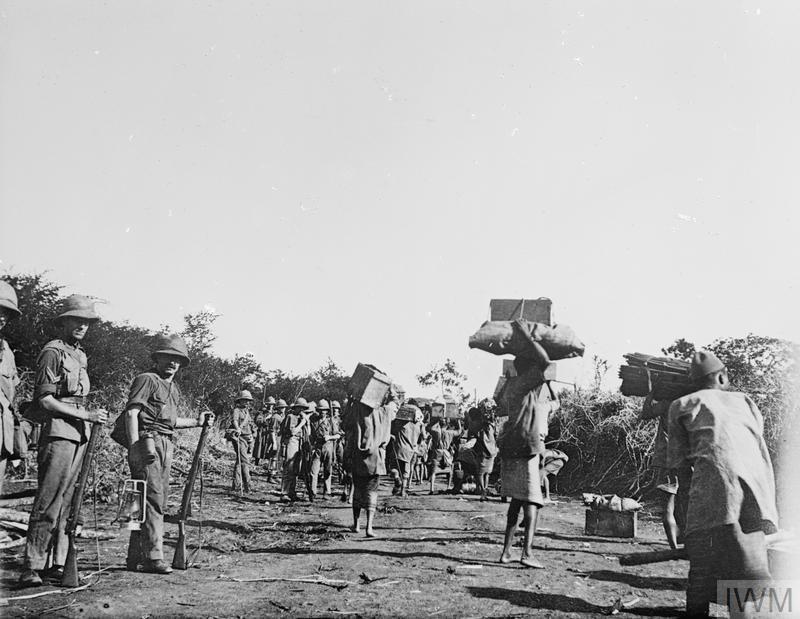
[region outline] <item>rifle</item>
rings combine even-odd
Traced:
[[[235,478],[237,474],[240,476],[240,483],[238,492],[241,499],[243,492],[244,476],[241,470],[242,459],[241,458],[241,451],[240,434],[236,433],[233,437],[233,443],[234,445],[236,458],[234,476],[234,487],[235,485]]]
[[[75,542],[79,517],[89,471],[102,426],[102,423],[93,423],[85,454],[81,465],[81,469],[74,490],[70,507],[70,511],[65,531],[68,537],[68,550],[60,586],[67,587],[79,587],[79,578],[77,562],[77,547]]]
[[[184,489],[180,510],[178,514],[178,538],[172,564],[173,569],[187,570],[189,566],[186,557],[185,522],[190,514],[191,508],[191,499],[195,482],[200,469],[202,454],[204,448],[209,427],[208,416],[205,418]]]

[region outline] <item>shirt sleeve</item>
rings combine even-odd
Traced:
[[[61,365],[60,352],[48,349],[41,352],[37,364],[37,369],[35,380],[34,399],[38,400],[43,397],[49,395],[56,395],[58,392],[58,384],[61,378]]]
[[[669,438],[668,443],[667,464],[668,468],[679,468],[688,460],[689,450],[688,434],[684,426],[682,417],[685,412],[680,405],[679,401],[674,401],[670,407],[668,413],[668,434]]]
[[[135,406],[139,406],[143,408],[148,408],[150,397],[154,390],[154,385],[152,380],[145,374],[141,374],[134,379],[131,386],[128,400],[125,411]]]

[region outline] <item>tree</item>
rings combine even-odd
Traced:
[[[455,362],[448,357],[442,365],[435,365],[427,372],[416,377],[419,384],[424,387],[439,385],[443,396],[447,394],[451,395],[462,405],[467,403],[470,399],[470,395],[464,391],[464,384],[469,378],[457,369]]]
[[[683,338],[680,338],[668,347],[662,349],[662,353],[668,356],[681,360],[690,361],[696,351],[696,347],[693,343],[689,342]]]

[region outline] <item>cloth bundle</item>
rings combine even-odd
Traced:
[[[632,498],[622,498],[617,495],[602,495],[590,493],[583,493],[583,503],[594,510],[604,511],[627,512],[637,511],[641,509],[642,505]]]
[[[523,320],[514,321],[487,321],[469,339],[469,348],[477,348],[496,355],[511,354],[520,357],[537,359],[538,355],[529,340],[539,343],[552,361],[582,356],[586,347],[577,337],[571,328],[565,325],[550,326],[540,323]]]

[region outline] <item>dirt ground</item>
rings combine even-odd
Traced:
[[[525,568],[520,563],[498,564],[507,507],[495,497],[485,503],[470,495],[427,494],[427,485],[413,486],[409,498],[392,497],[388,477],[382,482],[375,540],[350,532],[351,506],[337,500],[279,504],[277,485],[256,474],[256,493],[241,498],[229,492],[227,480],[206,482],[202,511],[202,547],[194,567],[165,576],[128,572],[123,569],[128,535],[111,524],[116,507],[99,507],[98,530],[110,539],[99,541],[101,574],[90,578],[90,588],[75,592],[51,586],[21,590],[16,585],[24,547],[3,551],[1,580],[6,598],[51,591],[60,593],[31,599],[12,600],[1,610],[4,617],[93,617],[340,617],[344,616],[467,617],[556,616],[573,617],[604,615],[618,599],[628,604],[619,615],[676,616],[683,607],[687,563],[678,561],[633,567],[620,567],[618,554],[666,548],[656,515],[645,510],[639,514],[639,536],[635,541],[584,536],[584,508],[578,499],[553,495],[558,503],[542,509],[535,545],[537,558],[547,566],[544,570]],[[80,570],[84,575],[98,570],[96,539],[81,539]],[[200,514],[197,507],[187,529],[190,549],[197,544]],[[178,526],[167,524],[166,561],[171,561]],[[170,511],[177,512],[182,486],[176,483],[172,488]],[[88,529],[93,527],[92,507],[88,503],[84,513]],[[325,584],[297,582],[290,579],[328,579],[336,582]],[[284,579],[242,582],[252,579]]]

